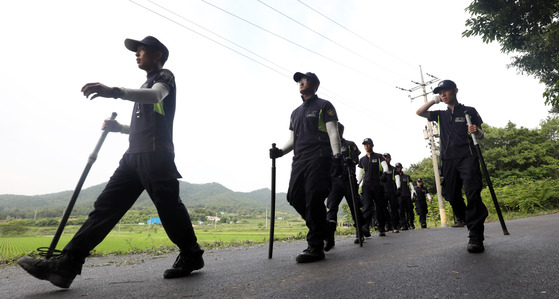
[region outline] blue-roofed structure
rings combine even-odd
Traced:
[[[149,224],[161,224],[161,221],[159,217],[154,217],[150,219],[146,222]]]

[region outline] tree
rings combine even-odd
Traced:
[[[0,224],[0,235],[13,236],[20,236],[24,234],[28,230],[27,225],[27,221],[25,220],[21,220],[17,219],[15,220],[7,221],[7,222]]]
[[[488,171],[493,177],[491,182],[497,187],[520,183],[520,179],[531,181],[547,179],[559,180],[559,149],[556,144],[559,140],[559,118],[555,117],[548,117],[548,119],[540,123],[541,128],[532,130],[522,127],[518,128],[514,123],[509,122],[505,128],[496,128],[484,124],[483,127],[485,134],[485,138],[480,141],[480,147],[482,148]]]
[[[463,32],[463,37],[480,36],[485,43],[496,41],[501,44],[501,51],[507,54],[511,53],[516,54],[512,59],[511,66],[515,67],[522,73],[526,73],[535,77],[547,87],[544,93],[545,103],[554,107],[559,106],[559,0],[474,0],[466,9],[472,16],[465,22],[468,29]]]

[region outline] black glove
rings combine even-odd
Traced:
[[[381,182],[385,183],[386,181],[387,183],[388,177],[388,173],[384,172],[383,172],[380,178]]]
[[[398,188],[396,191],[396,196],[399,197],[401,196],[401,188]]]
[[[350,169],[354,167],[355,166],[355,162],[350,158],[349,157],[345,157],[344,162],[345,166],[350,168]]]
[[[332,176],[337,177],[337,176],[341,176],[343,173],[343,158],[341,154],[338,154],[333,157],[332,168]]]
[[[274,147],[269,150],[270,152],[270,158],[273,159],[278,158],[283,156],[283,154],[284,154],[282,149],[275,147]]]

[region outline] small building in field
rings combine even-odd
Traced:
[[[159,217],[154,217],[150,219],[146,222],[149,224],[161,224],[161,221]]]

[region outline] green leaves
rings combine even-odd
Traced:
[[[508,185],[521,178],[529,181],[540,180],[550,178],[555,179],[559,179],[559,151],[557,142],[559,138],[559,118],[549,118],[541,124],[541,128],[532,130],[522,127],[518,129],[514,123],[509,122],[505,128],[494,128],[484,124],[483,128],[486,134],[486,138],[480,141],[480,143],[488,170],[491,176],[494,186],[498,187]]]
[[[546,85],[544,95],[546,105],[559,106],[559,0],[533,0],[529,1],[499,0],[474,0],[466,9],[472,16],[464,23],[468,29],[462,33],[462,37],[480,36],[485,43],[496,41],[501,45],[501,51],[506,54],[514,53],[511,65],[516,68],[522,73],[526,73],[539,79],[542,84]]]

